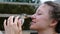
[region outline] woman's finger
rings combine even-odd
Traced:
[[[16,18],[15,16],[14,24],[17,24],[19,16],[17,16]]]
[[[10,16],[7,20],[7,24],[9,27],[9,22]]]
[[[18,26],[19,30],[22,30],[21,26],[22,28],[22,24],[21,21],[23,20],[19,19],[18,22]]]
[[[6,18],[4,21],[4,27],[5,29],[7,25],[6,24]]]
[[[14,16],[10,16],[8,20],[9,24],[8,22],[9,25],[13,24],[13,20]]]

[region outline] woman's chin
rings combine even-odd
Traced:
[[[36,27],[31,25],[30,28],[32,30],[38,29]]]

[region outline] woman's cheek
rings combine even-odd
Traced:
[[[37,17],[36,21],[37,23],[36,24],[40,27],[46,27],[48,23],[46,18],[41,17]]]

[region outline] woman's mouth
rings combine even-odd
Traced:
[[[32,25],[36,23],[37,22],[32,21],[30,24]]]

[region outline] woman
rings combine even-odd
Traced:
[[[30,27],[30,29],[35,30],[39,33],[37,34],[58,34],[58,32],[56,32],[57,23],[58,25],[60,20],[59,21],[59,17],[60,15],[57,14],[60,14],[60,8],[59,5],[51,1],[46,1],[48,2],[45,2],[39,6],[36,12],[36,13],[31,16],[32,20]],[[4,21],[5,34],[22,34],[22,30],[21,25],[22,27],[21,20],[22,19],[18,19],[19,17],[20,16],[15,17],[15,21],[13,23],[13,20],[14,16],[11,16],[8,18],[9,19]],[[7,21],[7,25],[6,24]]]

